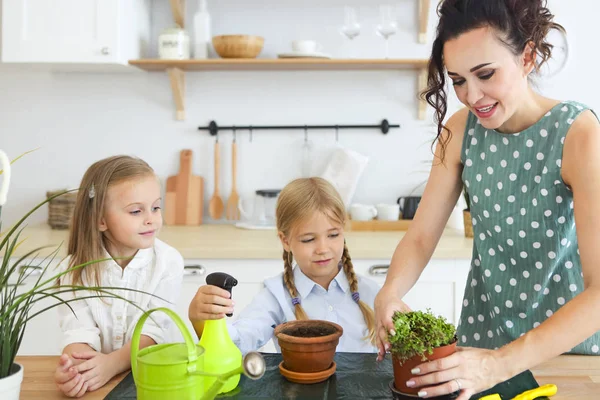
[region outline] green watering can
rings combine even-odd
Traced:
[[[264,359],[260,353],[250,352],[244,357],[240,366],[223,374],[213,374],[204,371],[204,347],[195,344],[192,337],[181,318],[174,312],[167,308],[157,308],[148,311],[140,319],[136,325],[131,342],[131,367],[137,390],[137,399],[142,400],[174,399],[205,400],[214,399],[228,379],[236,375],[243,374],[255,380],[263,376],[266,368]],[[143,326],[150,314],[157,311],[165,312],[176,324],[183,336],[185,343],[169,343],[153,345],[139,351],[139,345]],[[204,386],[204,377],[217,378],[207,391]]]

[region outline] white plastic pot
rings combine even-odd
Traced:
[[[0,378],[0,391],[2,400],[19,400],[21,385],[23,378],[23,373],[24,369],[22,365],[14,363],[11,369],[11,375],[5,378]]]

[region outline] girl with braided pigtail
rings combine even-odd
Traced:
[[[264,281],[265,287],[240,314],[237,320],[228,325],[230,336],[243,353],[260,348],[273,338],[273,331],[277,325],[292,320],[318,319],[331,321],[341,325],[344,331],[337,348],[337,352],[377,352],[374,345],[375,325],[373,302],[379,288],[375,282],[356,275],[344,236],[344,225],[346,221],[345,206],[340,196],[330,183],[320,178],[303,178],[292,181],[284,188],[279,196],[276,213],[278,235],[283,247],[284,272]],[[202,286],[190,305],[190,318],[198,335],[202,334],[203,322],[208,319],[224,318],[225,314],[233,312],[233,304],[227,292],[213,286]]]

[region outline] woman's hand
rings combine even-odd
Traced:
[[[384,285],[377,295],[374,302],[374,307],[376,326],[376,338],[378,350],[378,355],[377,360],[380,361],[385,357],[385,353],[389,350],[388,333],[393,331],[392,317],[395,311],[407,312],[412,310],[398,297],[394,288],[387,285]]]
[[[507,369],[502,367],[501,362],[495,350],[464,347],[457,347],[457,351],[448,357],[421,364],[412,370],[414,377],[406,383],[408,387],[420,387],[419,396],[425,398],[439,396],[460,391],[460,395],[456,400],[467,400],[473,395],[491,388],[501,382],[510,378],[507,374]]]
[[[119,372],[116,369],[117,362],[113,359],[112,354],[105,354],[94,351],[89,351],[85,352],[72,352],[72,358],[79,360],[85,360],[82,363],[75,367],[86,383],[89,391],[97,390],[103,386]]]
[[[58,388],[66,397],[81,397],[88,390],[88,385],[82,377],[82,375],[78,373],[72,359],[66,354],[62,354],[55,372],[54,378]]]
[[[230,298],[230,294],[228,291],[213,285],[205,285],[200,287],[191,302],[188,311],[190,320],[193,321],[216,320],[224,318],[227,314],[233,313],[233,307],[235,304]]]

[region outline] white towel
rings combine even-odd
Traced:
[[[331,159],[320,176],[328,181],[337,189],[343,200],[347,209],[349,208],[359,180],[368,162],[368,157],[351,150],[343,148],[337,148],[331,158]]]

